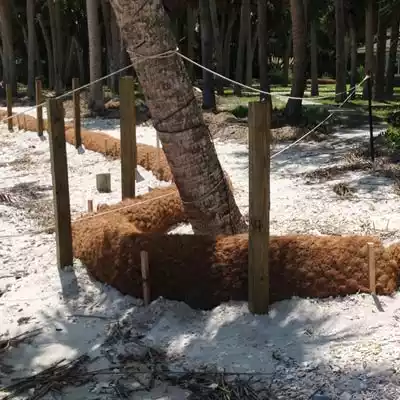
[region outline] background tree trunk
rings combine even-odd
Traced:
[[[293,52],[294,58],[294,62],[292,83],[291,96],[298,97],[303,97],[305,89],[306,81],[307,55],[307,26],[304,5],[302,0],[290,0],[292,24]],[[285,113],[290,123],[295,125],[300,122],[302,114],[302,100],[294,99],[289,99],[286,104]]]
[[[285,51],[283,59],[283,79],[282,86],[287,87],[289,83],[289,69],[290,57],[292,53],[292,32],[289,32],[289,34],[287,37]]]
[[[335,87],[336,95],[336,102],[342,102],[346,97],[346,67],[345,62],[346,58],[345,53],[345,34],[344,13],[343,0],[335,0],[335,10],[336,34],[335,32],[336,40],[336,89]]]
[[[213,35],[209,2],[209,0],[200,0],[199,2],[201,31],[201,43],[202,65],[209,69],[213,69]],[[202,89],[203,97],[203,109],[208,110],[216,110],[216,102],[214,90],[214,78],[212,74],[203,69],[202,71],[203,81]]]
[[[101,33],[99,19],[99,2],[96,0],[86,0],[88,29],[89,45],[90,82],[92,82],[102,77],[102,58],[101,37]],[[104,101],[102,87],[103,83],[100,81],[90,86],[89,108],[96,113],[102,113],[104,109]]]
[[[154,125],[157,130],[186,211],[195,232],[217,234],[225,233],[230,234],[239,232],[247,229],[225,178],[207,127],[204,122],[202,114],[195,98],[191,83],[182,60],[176,55],[157,59],[138,59],[138,52],[142,58],[176,49],[177,44],[169,28],[169,22],[164,9],[159,0],[149,0],[144,3],[128,0],[111,0],[120,27],[150,110]]]
[[[374,50],[374,35],[375,33],[374,22],[375,0],[367,0],[366,10],[365,35],[365,73],[371,72],[371,78],[372,82],[371,87],[373,87],[373,76],[375,71]],[[363,98],[368,100],[368,85],[366,81],[363,90]]]
[[[311,96],[319,96],[318,77],[318,54],[317,31],[316,22],[314,18],[310,24],[310,31],[311,65]]]
[[[384,96],[385,89],[384,85],[385,85],[386,44],[387,18],[380,13],[378,23],[377,44],[376,67],[375,79],[374,94],[374,100],[383,100]]]
[[[349,23],[350,45],[350,85],[352,88],[356,86],[357,80],[357,33],[353,14],[349,14]],[[351,98],[355,98],[355,93],[354,91]]]
[[[268,42],[267,15],[268,11],[267,4],[264,0],[257,0],[257,8],[258,20],[257,25],[259,41],[258,52],[259,69],[260,81],[260,89],[266,92],[270,92],[270,89],[268,73],[269,68],[268,63]],[[260,101],[265,102],[270,96],[264,94],[260,94]]]
[[[241,10],[240,25],[237,54],[236,63],[235,77],[236,81],[242,83],[243,81],[244,70],[245,60],[245,55],[246,43],[248,32],[248,15],[250,11],[250,0],[242,0]],[[241,86],[236,85],[234,89],[234,94],[241,97],[242,91]]]
[[[36,48],[35,25],[35,0],[26,0],[26,11],[27,19],[28,35],[28,74],[27,93],[29,98],[32,99],[35,97],[35,74],[36,52]]]
[[[394,90],[394,77],[396,65],[397,57],[397,51],[399,35],[400,21],[400,13],[392,13],[391,29],[390,46],[389,54],[389,58],[387,66],[385,91],[386,95],[389,99],[393,98]]]
[[[223,42],[221,38],[221,31],[218,19],[218,15],[216,3],[216,0],[209,0],[210,12],[210,16],[212,24],[213,35],[214,43],[214,49],[216,57],[217,67],[217,72],[223,75],[224,71],[223,56]],[[224,82],[220,78],[216,77],[215,78],[217,93],[220,95],[224,95]]]
[[[4,82],[12,85],[13,92],[15,95],[17,91],[16,72],[16,66],[13,42],[12,16],[11,9],[11,5],[9,0],[2,0],[0,3],[0,24],[1,36],[3,48],[3,56],[2,58],[3,62]]]
[[[195,11],[191,5],[187,5],[187,31],[188,29],[187,36],[187,56],[194,61],[195,57],[195,52],[194,48],[195,44],[195,28],[196,20]],[[188,63],[187,67],[189,75],[193,83],[195,79],[195,75],[194,64]]]
[[[49,79],[48,84],[49,88],[53,89],[55,85],[55,72],[54,59],[53,52],[50,39],[47,31],[43,22],[42,16],[41,14],[37,14],[37,18],[42,34],[45,45],[47,56],[48,75]]]

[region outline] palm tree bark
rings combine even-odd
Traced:
[[[290,0],[292,27],[293,52],[294,60],[291,96],[296,97],[303,97],[305,89],[306,83],[307,53],[307,19],[304,5],[302,0]],[[285,113],[289,123],[295,125],[300,122],[302,114],[302,99],[294,99],[290,98],[286,104]]]
[[[345,53],[345,34],[344,13],[343,0],[335,0],[335,4],[336,40],[336,89],[335,87],[336,95],[336,102],[342,102],[346,97],[346,66],[345,62],[346,58]]]
[[[216,0],[209,0],[210,12],[210,16],[212,24],[212,28],[214,41],[214,48],[216,57],[217,65],[217,73],[223,74],[224,65],[223,56],[223,42],[221,39],[221,31],[218,18],[218,14],[217,9]],[[218,95],[224,95],[224,82],[220,79],[216,77],[216,87]]]
[[[89,47],[89,55],[90,77],[91,82],[95,81],[101,78],[102,74],[102,59],[101,36],[99,17],[99,2],[96,0],[86,0]],[[104,109],[104,101],[102,89],[102,82],[100,81],[90,86],[90,91],[89,108],[96,113],[101,113]]]
[[[385,91],[386,95],[389,99],[393,98],[394,90],[394,78],[395,70],[397,59],[397,52],[399,35],[400,21],[400,13],[392,13],[391,29],[390,46],[389,54],[389,58],[387,66]]]
[[[157,59],[147,57],[175,50],[177,45],[169,27],[169,21],[160,0],[133,1],[129,0],[111,0],[125,42],[152,116],[154,126],[157,130],[186,211],[196,233],[227,234],[237,233],[247,229],[222,170],[208,128],[204,122],[201,110],[196,100],[188,74],[181,58],[175,54]]]

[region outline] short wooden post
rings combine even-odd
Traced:
[[[27,120],[25,112],[23,115],[23,127],[24,131],[27,131],[28,129],[27,124]]]
[[[63,104],[61,100],[53,99],[47,100],[48,123],[49,141],[51,164],[53,187],[53,196],[55,217],[56,237],[57,257],[58,267],[62,269],[73,264],[72,236],[71,227],[70,202],[69,191],[68,172],[65,133],[64,114]]]
[[[37,129],[38,135],[41,139],[43,136],[44,127],[43,114],[43,108],[39,105],[43,103],[42,86],[42,82],[40,78],[36,78],[35,82],[36,102],[37,110],[36,108],[37,122]]]
[[[12,86],[11,84],[6,84],[6,92],[7,112],[7,116],[8,120],[7,121],[8,125],[8,129],[11,133],[13,131],[13,127],[12,108],[12,103],[13,99]]]
[[[19,132],[22,128],[21,126],[20,115],[16,115],[17,121],[17,125]]]
[[[150,304],[150,297],[149,276],[149,263],[148,254],[145,250],[140,252],[141,260],[141,267],[142,279],[143,295],[144,305],[147,306]]]
[[[136,134],[136,108],[135,103],[134,80],[132,76],[125,76],[120,78],[120,131],[121,169],[122,200],[123,198],[135,198],[135,172],[137,165]]]
[[[88,202],[88,212],[93,212],[93,200],[89,199]]]
[[[368,258],[369,276],[369,280],[370,290],[372,294],[376,294],[376,273],[375,258],[374,243],[370,242],[368,244]]]
[[[101,174],[97,174],[96,177],[96,189],[101,193],[110,193],[111,191],[111,174],[109,173],[103,173]]]
[[[80,93],[79,86],[80,88],[79,78],[73,78],[72,80],[73,98],[73,113],[74,121],[75,143],[75,148],[80,149],[82,145],[81,132],[81,117],[80,112],[81,114],[80,105]]]
[[[248,272],[249,302],[249,308],[252,313],[259,314],[264,314],[268,312],[269,302],[269,223],[270,201],[270,129],[271,121],[270,106],[267,101],[262,103],[258,102],[250,102],[249,107],[249,216],[250,221],[249,232],[248,257],[249,268]]]

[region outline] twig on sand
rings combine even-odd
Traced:
[[[79,386],[89,381],[91,376],[85,375],[86,369],[83,365],[89,358],[87,355],[83,355],[73,360],[65,363],[65,358],[59,361],[41,372],[25,378],[21,378],[13,379],[14,383],[6,387],[0,389],[1,392],[10,393],[0,400],[9,400],[16,396],[25,392],[30,389],[35,389],[35,393],[28,400],[38,400],[51,391],[58,391],[62,388],[69,385]]]
[[[31,331],[25,332],[16,336],[6,339],[0,339],[0,354],[5,352],[6,351],[11,347],[15,347],[19,345],[19,344],[28,340],[36,336],[40,333],[41,333],[42,329],[39,328]]]

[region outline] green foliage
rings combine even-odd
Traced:
[[[390,146],[396,149],[400,149],[400,127],[397,127],[390,125],[386,132],[385,137]]]
[[[247,118],[248,114],[248,106],[240,105],[239,105],[232,110],[232,114],[237,118]]]

